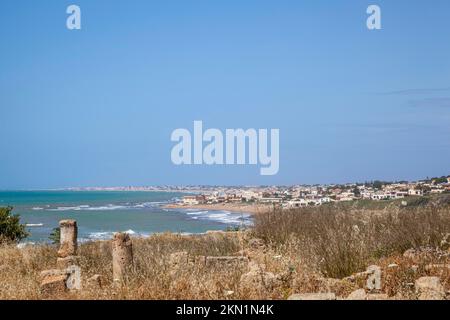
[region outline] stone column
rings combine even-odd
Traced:
[[[58,258],[66,258],[70,256],[76,256],[77,252],[77,232],[78,234],[77,224],[75,220],[61,220],[60,223],[60,247],[58,251]]]
[[[75,220],[61,220],[59,224],[60,226],[60,247],[57,253],[57,269],[47,270],[41,272],[42,281],[41,284],[41,291],[44,297],[52,297],[68,290],[81,290],[81,270],[78,265],[77,248],[77,224]]]
[[[125,281],[127,273],[133,265],[133,260],[132,241],[127,233],[115,233],[112,242],[112,252],[113,274],[113,280],[121,282]]]

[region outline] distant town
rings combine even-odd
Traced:
[[[157,191],[189,193],[178,200],[178,204],[187,206],[228,203],[243,204],[277,205],[286,208],[292,208],[321,205],[326,203],[335,202],[351,201],[365,199],[377,201],[382,201],[406,198],[413,196],[422,196],[434,194],[450,193],[450,176],[431,178],[412,182],[404,181],[393,182],[375,181],[359,183],[316,185],[272,186],[169,186],[121,187],[100,187],[70,188],[64,190],[81,191]]]

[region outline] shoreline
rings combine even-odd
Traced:
[[[162,208],[169,209],[190,209],[209,210],[213,210],[217,211],[222,210],[228,211],[236,213],[244,213],[252,215],[258,214],[266,211],[271,209],[273,207],[266,205],[259,205],[236,203],[228,203],[208,204],[188,205],[182,204],[173,203],[162,206]]]

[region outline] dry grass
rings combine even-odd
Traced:
[[[398,208],[385,211],[352,210],[338,209],[332,206],[321,206],[323,207],[308,208],[285,211],[275,211],[262,214],[256,217],[255,226],[255,234],[274,246],[282,246],[288,243],[295,243],[296,255],[307,261],[309,265],[314,266],[327,277],[341,278],[363,270],[369,265],[381,258],[402,253],[409,248],[429,247],[436,248],[440,247],[442,239],[450,232],[450,207],[442,207],[430,206],[415,208]]]
[[[450,208],[429,206],[415,208],[376,210],[336,210],[332,207],[323,207],[265,213],[257,216],[255,227],[250,231],[188,236],[169,234],[155,235],[145,239],[133,239],[134,264],[125,287],[112,284],[111,245],[109,241],[86,243],[80,246],[79,252],[83,279],[83,290],[55,297],[61,299],[286,299],[291,293],[314,292],[333,292],[343,297],[364,284],[338,280],[355,272],[364,271],[369,264],[377,264],[383,268],[383,291],[392,296],[403,299],[415,298],[413,282],[421,276],[435,275],[440,277],[447,290],[450,290],[450,269],[430,270],[426,265],[440,263],[449,263],[448,256],[440,257],[438,248],[448,250],[441,241],[446,233],[450,233]],[[42,299],[39,288],[39,273],[43,270],[55,268],[57,247],[49,245],[29,246],[21,249],[11,245],[2,245],[0,249],[0,299]],[[241,275],[249,271],[244,267],[206,267],[200,264],[189,264],[175,270],[171,262],[171,253],[187,252],[193,256],[217,256],[246,255],[258,268],[277,275],[277,286],[260,289],[244,287],[240,284]],[[434,248],[416,262],[401,254],[407,249],[421,247]],[[96,274],[102,275],[106,281],[101,288],[89,286],[87,279]],[[393,263],[399,265],[395,269],[387,267]],[[263,244],[258,242],[254,239],[263,239]]]
[[[58,297],[64,299],[213,299],[225,298],[226,291],[235,290],[241,275],[245,270],[221,270],[207,269],[194,265],[180,270],[175,274],[171,271],[170,255],[176,252],[185,251],[193,255],[215,256],[230,255],[236,254],[242,248],[238,237],[217,234],[201,236],[184,236],[172,234],[153,235],[147,239],[133,239],[134,261],[134,267],[130,273],[127,286],[119,287],[109,282],[112,277],[112,261],[111,245],[109,241],[102,241],[83,244],[79,247],[80,263],[84,280],[96,274],[102,275],[107,281],[103,289],[90,290],[89,285],[84,281],[85,290],[78,293]],[[0,247],[0,299],[40,299],[39,286],[39,273],[43,270],[55,268],[57,247],[48,245],[30,246],[20,249],[15,246],[7,245]]]

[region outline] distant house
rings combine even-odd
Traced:
[[[407,197],[409,195],[407,191],[397,191],[395,194],[395,198],[398,198],[396,199]]]
[[[198,202],[196,198],[196,196],[184,196],[182,199],[183,204],[188,205],[194,205],[198,204]]]
[[[227,199],[227,197],[225,196],[218,196],[217,198],[217,202],[220,203],[222,203],[226,201]]]
[[[211,204],[217,203],[218,202],[217,197],[217,195],[215,194],[211,194],[206,196],[206,203]]]
[[[287,202],[285,206],[287,208],[295,208],[304,207],[308,206],[308,202],[304,199],[295,199]]]
[[[183,204],[188,205],[195,205],[202,204],[206,202],[206,197],[203,195],[197,195],[193,196],[184,196],[182,199]]]
[[[262,203],[281,203],[283,199],[282,198],[268,197],[264,197],[259,200]]]
[[[408,195],[413,196],[423,196],[424,193],[423,190],[419,189],[412,188],[408,190]]]
[[[361,197],[364,199],[371,199],[372,197],[372,192],[364,190],[365,191],[361,192]]]
[[[242,197],[240,196],[234,195],[230,197],[228,197],[227,201],[231,203],[237,203],[242,202]]]
[[[257,192],[249,191],[244,191],[241,196],[242,196],[243,200],[248,201],[257,200],[255,199],[259,198],[259,194]]]
[[[432,187],[430,193],[437,194],[443,193],[446,190],[440,185],[437,187]]]
[[[328,203],[334,201],[329,197],[323,197],[318,200],[320,204]]]

